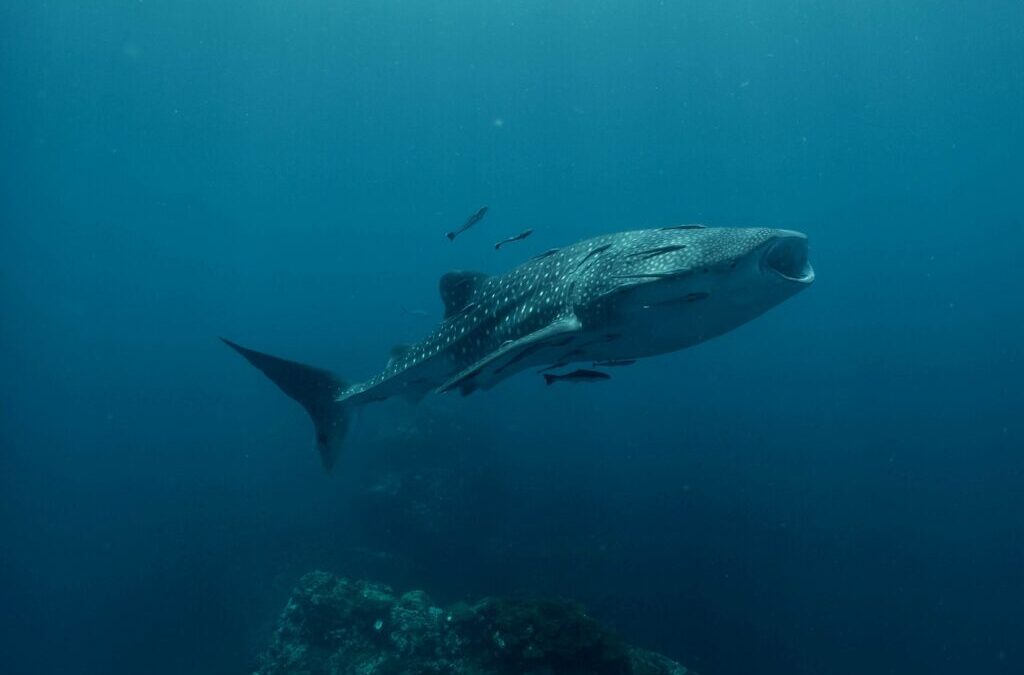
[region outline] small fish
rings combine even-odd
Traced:
[[[488,210],[488,206],[483,206],[476,212],[467,219],[463,226],[457,230],[446,233],[446,236],[451,242],[460,234],[471,228],[477,223],[483,219]]]
[[[410,316],[419,319],[426,318],[430,315],[426,310],[414,308],[413,309],[409,309],[404,306],[400,308],[403,315]]]
[[[577,383],[582,382],[592,382],[610,379],[610,375],[599,371],[583,369],[580,369],[564,374],[544,374],[544,378],[547,385],[551,385],[555,382],[564,380],[564,381]]]
[[[636,359],[619,359],[615,360],[596,361],[592,363],[594,367],[607,367],[628,366],[636,363]]]
[[[528,229],[514,236],[509,237],[498,242],[494,246],[495,250],[499,249],[505,244],[517,241],[520,241],[525,239],[531,235],[533,231],[532,229]]]

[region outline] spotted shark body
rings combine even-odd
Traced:
[[[752,319],[811,284],[815,275],[807,260],[806,236],[789,230],[720,228],[685,225],[605,235],[542,253],[505,274],[494,277],[475,272],[451,272],[441,277],[440,290],[445,307],[445,318],[424,341],[395,350],[383,371],[365,382],[350,385],[328,371],[267,355],[224,340],[307,409],[313,420],[323,465],[330,470],[340,450],[352,407],[397,396],[416,401],[430,393],[457,391],[464,395],[489,388],[513,374],[530,369],[546,370],[579,362],[631,360],[683,349],[721,334]]]

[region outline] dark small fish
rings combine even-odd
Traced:
[[[426,318],[430,315],[426,310],[414,308],[413,309],[409,309],[403,306],[401,308],[402,314],[420,319]]]
[[[514,236],[509,237],[498,242],[494,246],[495,250],[499,249],[505,244],[517,241],[520,241],[525,239],[532,234],[533,230],[532,229],[528,229]]]
[[[620,359],[616,360],[597,361],[593,362],[593,366],[598,367],[607,367],[628,366],[636,363],[636,359]]]
[[[577,383],[584,382],[592,382],[611,379],[610,375],[599,371],[583,369],[579,369],[569,373],[563,374],[544,374],[544,378],[547,385],[550,385],[558,381],[564,381]]]
[[[482,206],[479,210],[469,217],[462,227],[457,230],[446,233],[447,238],[452,242],[459,235],[472,227],[484,218],[488,210],[488,206]]]

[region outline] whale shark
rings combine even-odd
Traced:
[[[807,236],[797,231],[766,228],[728,228],[682,225],[603,235],[539,254],[504,274],[491,276],[474,270],[444,273],[439,283],[445,317],[421,343],[395,348],[382,372],[363,382],[351,383],[327,370],[262,353],[221,338],[306,410],[312,420],[322,466],[329,472],[338,458],[354,408],[397,396],[416,403],[426,395],[457,391],[464,396],[491,388],[508,377],[526,370],[547,371],[579,362],[617,362],[651,357],[696,345],[740,326],[810,286],[816,275],[809,261]]]

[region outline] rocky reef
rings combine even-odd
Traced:
[[[422,590],[397,595],[389,586],[337,577],[323,572],[312,572],[302,577],[280,617],[268,649],[259,657],[259,675],[622,675],[686,675],[687,669],[658,654],[630,647],[572,603],[547,600],[514,600],[487,598],[473,604],[457,603],[447,607],[436,606]]]

